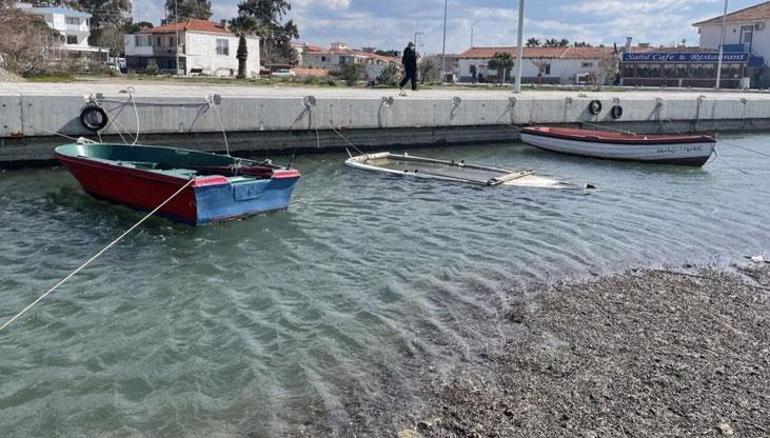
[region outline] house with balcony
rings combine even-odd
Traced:
[[[765,60],[770,59],[770,1],[768,1],[730,13],[726,17],[726,24],[725,41],[723,51],[729,59],[742,58],[743,77],[750,78],[753,87],[760,86],[764,88],[770,85],[770,80],[762,70],[766,64]],[[722,15],[692,24],[698,29],[699,37],[699,48],[718,52],[721,42],[721,33],[723,17]]]
[[[34,7],[30,4],[24,3],[17,3],[16,7],[29,14],[40,17],[49,27],[55,30],[60,34],[62,50],[68,54],[93,56],[93,54],[102,53],[105,57],[108,51],[106,49],[94,46],[89,46],[88,41],[91,30],[91,13],[84,12],[62,7]]]
[[[239,37],[232,33],[223,22],[218,23],[205,20],[190,19],[183,21],[145,29],[137,33],[124,35],[126,66],[129,71],[143,72],[154,63],[160,71],[183,75],[206,75],[222,77],[236,76],[238,69],[238,60],[236,56],[239,41]],[[247,65],[247,76],[252,77],[260,75],[260,39],[254,35],[246,38],[248,52]]]

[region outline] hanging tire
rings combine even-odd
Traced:
[[[590,113],[593,115],[597,115],[601,112],[602,108],[602,104],[601,101],[597,100],[592,100],[589,104],[588,108]]]
[[[623,109],[620,105],[616,105],[611,108],[611,114],[612,118],[617,120],[621,118],[623,114]]]
[[[86,128],[92,131],[98,131],[104,128],[108,122],[108,117],[105,111],[100,106],[89,106],[84,108],[80,115],[81,124]]]

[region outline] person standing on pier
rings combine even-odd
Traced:
[[[399,88],[403,95],[403,88],[410,80],[413,92],[417,90],[417,55],[415,50],[415,46],[413,42],[409,42],[408,46],[404,50],[402,61],[405,73],[403,80],[399,83]]]

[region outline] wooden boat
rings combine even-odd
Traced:
[[[464,161],[449,161],[413,156],[406,153],[401,155],[385,152],[366,155],[352,156],[344,162],[347,166],[359,169],[397,175],[491,186],[508,186],[573,189],[592,188],[589,184],[585,187],[537,175],[531,170],[514,171],[483,165],[465,163]]]
[[[713,153],[716,141],[713,137],[702,135],[650,135],[581,129],[546,127],[529,127],[521,129],[521,141],[545,150],[596,158],[635,161],[651,163],[697,166],[705,164]]]
[[[195,225],[228,220],[274,210],[287,208],[294,188],[300,177],[299,171],[274,165],[269,160],[261,162],[184,149],[153,146],[88,143],[63,145],[55,148],[55,158],[65,166],[79,182],[84,190],[95,197],[142,210],[153,210],[192,179],[192,183],[163,207],[157,214],[179,221]]]

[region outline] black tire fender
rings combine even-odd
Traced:
[[[105,111],[100,106],[91,105],[83,109],[79,117],[82,125],[86,128],[92,131],[98,131],[104,128],[108,123],[108,117]]]
[[[623,108],[619,105],[614,105],[611,109],[611,115],[613,119],[619,119],[622,117],[623,113]]]
[[[589,112],[593,115],[597,115],[601,112],[602,108],[602,104],[601,101],[597,100],[592,100],[589,104],[588,108]]]

